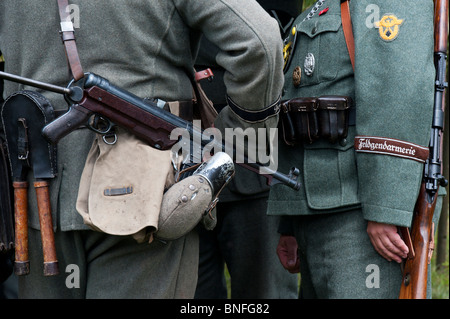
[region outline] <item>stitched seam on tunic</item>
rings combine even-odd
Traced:
[[[162,47],[171,28],[172,22],[176,8],[175,3],[174,6],[168,17],[166,28],[162,37],[161,38],[157,48],[155,52],[155,57],[153,58],[152,69],[156,71],[156,61],[157,61],[161,51]],[[154,90],[154,86],[151,86],[151,91],[149,95],[150,96],[155,96]]]

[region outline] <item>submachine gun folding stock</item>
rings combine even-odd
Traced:
[[[79,127],[88,123],[99,122],[103,125],[96,125],[88,124],[88,127],[101,134],[109,134],[114,124],[125,129],[145,141],[151,146],[160,150],[168,150],[179,141],[170,137],[174,129],[179,128],[186,129],[193,141],[201,141],[202,147],[208,146],[215,150],[224,150],[226,144],[222,141],[204,139],[203,131],[187,121],[163,109],[151,100],[144,100],[123,89],[113,85],[106,79],[93,73],[88,73],[79,81],[71,81],[67,87],[62,87],[22,77],[0,71],[0,78],[40,88],[45,90],[63,94],[70,106],[68,111],[44,127],[42,131],[43,136],[51,143],[57,143],[60,139]],[[255,161],[251,161],[245,156],[243,163],[237,164],[265,176],[270,184],[280,182],[296,190],[300,188],[298,180],[299,169],[293,167],[287,175],[273,170]],[[91,121],[93,116],[98,121]]]

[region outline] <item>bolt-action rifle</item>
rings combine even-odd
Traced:
[[[207,148],[213,150],[225,151],[227,147],[223,140],[205,139],[205,134],[191,122],[183,119],[165,110],[151,100],[144,100],[117,86],[112,85],[107,79],[92,73],[86,73],[82,79],[77,81],[72,80],[66,88],[22,77],[4,72],[0,72],[0,78],[63,94],[70,106],[68,111],[45,126],[42,131],[43,136],[50,142],[55,144],[63,137],[79,127],[88,123],[88,127],[101,134],[106,135],[110,133],[114,125],[122,127],[143,140],[156,149],[163,150],[169,150],[179,141],[171,135],[177,127],[186,130],[193,141],[201,142],[201,149]],[[299,172],[297,168],[292,168],[287,175],[271,169],[253,159],[250,160],[244,155],[242,163],[236,163],[248,169],[259,173],[267,178],[270,183],[280,182],[296,190],[300,189],[300,184],[297,180]],[[197,156],[195,163],[200,163],[202,159]],[[192,158],[193,151],[189,154]]]
[[[448,182],[442,175],[442,153],[444,122],[445,96],[444,92],[448,85],[446,81],[446,67],[448,32],[448,0],[435,0],[434,35],[435,44],[434,48],[436,73],[434,106],[431,136],[429,146],[429,156],[425,164],[421,189],[414,210],[413,220],[410,235],[408,228],[402,227],[401,232],[404,239],[411,242],[410,252],[404,264],[403,277],[399,299],[427,299],[427,285],[428,271],[434,246],[434,226],[432,220],[437,200],[439,186],[446,187]]]

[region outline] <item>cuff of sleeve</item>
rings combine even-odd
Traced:
[[[293,217],[291,216],[281,216],[279,223],[278,229],[278,233],[282,235],[289,235],[293,236],[294,234],[293,221]]]
[[[262,122],[273,116],[276,116],[280,110],[280,106],[281,96],[279,96],[275,102],[261,110],[251,110],[245,109],[237,104],[227,95],[227,101],[228,105],[235,114],[243,120],[247,122],[253,123],[258,122]]]
[[[373,221],[381,223],[391,224],[399,226],[410,227],[412,221],[413,213],[411,212],[396,209],[387,207],[378,206],[374,205],[364,204],[362,209],[364,218],[367,220]]]

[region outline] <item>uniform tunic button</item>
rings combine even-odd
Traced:
[[[340,145],[344,147],[345,146],[346,146],[348,142],[346,138],[344,138],[340,140],[339,143]]]

